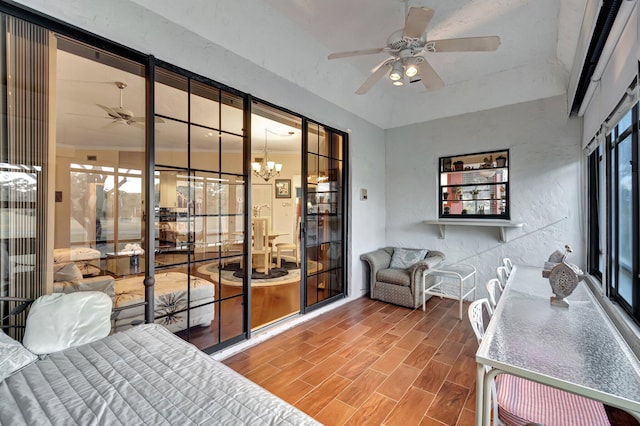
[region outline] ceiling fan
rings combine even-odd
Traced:
[[[491,36],[445,39],[437,40],[427,40],[425,29],[435,14],[435,10],[421,7],[410,7],[407,16],[404,28],[392,33],[387,40],[386,47],[333,53],[329,55],[327,59],[335,59],[355,56],[375,54],[385,52],[392,56],[373,69],[371,74],[363,84],[357,89],[356,94],[366,94],[390,69],[389,78],[395,86],[402,86],[404,82],[404,76],[408,77],[410,84],[419,81],[429,90],[436,90],[444,86],[444,82],[426,60],[422,53],[485,51],[494,51],[500,46],[500,38],[496,36]]]
[[[112,122],[123,122],[129,125],[137,123],[144,123],[146,117],[140,116],[134,116],[134,113],[130,110],[123,107],[123,92],[127,85],[126,83],[117,81],[113,83],[120,89],[120,103],[118,107],[109,107],[99,104],[95,104],[104,110],[108,115]],[[155,123],[164,123],[163,118],[155,117]]]

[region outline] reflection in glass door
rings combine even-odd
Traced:
[[[227,285],[223,269],[228,262],[242,263],[246,257],[246,250],[243,242],[246,213],[245,205],[244,144],[244,101],[241,97],[183,75],[160,68],[156,72],[155,95],[156,130],[155,139],[155,225],[156,229],[155,252],[155,318],[180,336],[203,349],[231,343],[242,338],[245,328],[244,302],[246,281],[241,278],[233,285]]]
[[[345,236],[344,223],[344,165],[343,161],[344,135],[309,121],[307,129],[307,176],[305,180],[306,191],[305,220],[306,227],[305,242],[307,263],[314,266],[307,269],[306,298],[306,306],[310,307],[331,299],[343,296],[345,292],[344,279],[344,247]]]

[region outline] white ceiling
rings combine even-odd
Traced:
[[[429,93],[421,84],[408,84],[399,88],[391,86],[385,76],[367,95],[354,95],[355,91],[367,77],[371,69],[387,57],[385,53],[346,59],[327,60],[327,55],[332,52],[385,46],[388,35],[404,26],[405,6],[403,0],[261,0],[211,3],[207,0],[192,0],[188,3],[165,0],[130,0],[180,25],[383,128],[389,128],[562,94],[566,93],[586,0],[409,0],[409,6],[430,7],[436,14],[427,28],[427,39],[433,39],[495,35],[500,36],[502,44],[496,52],[428,53],[426,57],[445,83],[445,87]]]
[[[277,0],[227,1],[191,0],[187,3],[170,0],[129,0],[201,36],[279,76],[385,129],[558,95],[566,93],[585,7],[587,0],[409,0],[409,6],[430,7],[436,12],[427,29],[427,39],[433,39],[495,35],[501,37],[501,45],[496,52],[429,53],[425,56],[446,84],[438,91],[428,91],[419,83],[394,88],[385,77],[365,95],[355,95],[355,91],[369,75],[371,68],[389,56],[385,53],[328,61],[327,55],[333,52],[385,46],[388,35],[404,26],[405,4],[402,0]],[[97,147],[118,145],[121,149],[142,150],[143,130],[122,124],[111,124],[97,105],[118,106],[119,96],[113,81],[125,81],[129,86],[125,91],[125,106],[137,115],[143,115],[143,80],[122,71],[61,53],[58,63],[58,93],[59,143],[73,145],[90,143]],[[178,128],[159,125],[159,142],[181,139]],[[285,150],[292,141],[269,137],[270,150]],[[255,129],[254,149],[260,149],[264,139],[264,124]],[[261,87],[254,87],[251,92],[260,98]],[[209,143],[203,133],[202,144]],[[277,104],[283,100],[267,99]]]

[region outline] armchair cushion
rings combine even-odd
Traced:
[[[410,274],[408,270],[404,269],[397,269],[389,268],[378,271],[376,279],[380,282],[382,282],[404,286],[408,287],[411,283]]]
[[[415,249],[395,248],[392,255],[389,267],[399,269],[406,269],[411,267],[418,262],[424,259],[428,252],[428,250],[424,249]]]

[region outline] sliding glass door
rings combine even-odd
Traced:
[[[307,151],[306,155],[307,165],[307,172],[304,182],[305,189],[304,218],[306,263],[308,267],[306,274],[307,280],[305,288],[305,304],[307,308],[323,305],[325,301],[345,296],[345,201],[344,197],[345,183],[344,155],[345,135],[313,122],[307,122]]]

